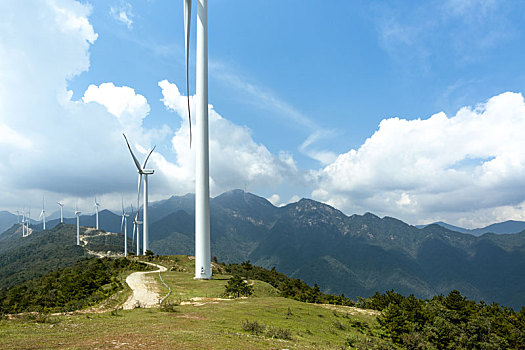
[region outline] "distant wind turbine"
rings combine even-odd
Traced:
[[[17,223],[20,224],[20,211],[18,210],[16,211],[17,215]]]
[[[26,218],[26,237],[31,234],[29,230],[30,230],[30,226],[31,222],[30,224],[31,219],[30,218],[30,207],[28,210],[28,214]]]
[[[136,233],[136,256],[140,255],[140,226],[142,223],[142,221],[139,221],[139,210],[137,210],[137,212],[135,216],[133,216],[133,206],[131,206],[132,210],[133,224],[133,237],[135,237],[135,231]]]
[[[63,223],[63,208],[64,204],[61,202],[57,202],[57,203],[60,207],[60,223]]]
[[[99,216],[98,209],[100,205],[97,201],[96,197],[95,195],[95,200],[94,204],[96,219],[96,228],[98,231],[99,227]]]
[[[152,153],[156,147],[155,145],[146,158],[142,166],[140,164],[135,156],[132,151],[129,143],[125,134],[123,134],[126,141],[126,143],[139,174],[138,181],[137,204],[137,224],[138,222],[138,214],[140,206],[140,194],[142,182],[142,177],[144,174],[144,194],[143,217],[143,253],[144,255],[149,248],[149,238],[148,205],[148,176],[153,174],[154,170],[150,169],[146,169],[147,162]]]
[[[125,212],[123,203],[123,199],[122,202],[122,214],[121,231],[122,234],[122,226],[124,226],[124,255],[126,258],[128,254],[127,245],[127,217],[130,216],[126,213]]]
[[[196,151],[195,202],[195,279],[211,279],[212,274],[211,265],[210,234],[209,184],[209,152],[208,119],[208,27],[207,0],[197,0],[197,25],[196,80]],[[192,0],[184,0],[185,45],[186,63],[186,76],[188,107],[188,114],[190,122],[190,147],[191,145],[191,122],[189,94],[189,47]]]
[[[135,240],[135,231],[136,227],[134,213],[133,205],[131,203],[131,216],[133,220],[133,225],[132,242],[132,246]]]
[[[23,237],[26,237],[26,223],[25,214],[25,210],[23,210],[22,215],[22,220],[21,224],[22,222]]]
[[[77,240],[77,245],[80,245],[80,238],[79,221],[79,216],[81,213],[78,209],[77,205],[75,205],[75,210],[74,214],[76,217],[76,222]]]
[[[45,204],[45,200],[43,196],[42,208],[41,215],[40,213],[39,219],[43,219],[43,230],[46,230],[46,225]]]

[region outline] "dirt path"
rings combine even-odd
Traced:
[[[154,290],[157,285],[154,279],[150,274],[163,272],[167,271],[167,268],[163,266],[145,262],[150,265],[156,266],[159,270],[143,272],[135,272],[131,274],[126,278],[126,282],[133,291],[133,293],[127,301],[123,305],[123,309],[132,309],[138,306],[142,308],[151,308],[159,305],[159,301],[163,298]]]

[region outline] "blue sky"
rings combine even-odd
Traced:
[[[209,0],[210,103],[214,113],[211,170],[213,196],[233,188],[245,188],[280,205],[306,196],[334,205],[348,214],[369,212],[397,217],[414,224],[439,220],[470,227],[508,219],[525,219],[525,154],[518,135],[525,125],[522,94],[525,87],[524,4],[517,1],[450,0],[446,1],[339,1],[328,4],[322,1]],[[51,1],[4,2],[0,7],[0,50],[6,58],[0,62],[0,101],[10,101],[0,111],[0,135],[11,135],[0,147],[8,155],[0,164],[16,171],[0,179],[2,207],[13,210],[26,206],[36,207],[43,193],[52,202],[60,199],[90,207],[95,192],[107,208],[117,207],[121,193],[132,199],[136,180],[120,131],[129,133],[139,154],[154,144],[158,146],[151,163],[157,172],[150,186],[154,200],[193,191],[192,151],[187,150],[185,117],[179,108],[181,94],[170,88],[174,85],[185,95],[182,1],[90,1],[57,0]],[[195,31],[192,35],[190,93],[194,93]],[[70,152],[61,157],[58,150]]]

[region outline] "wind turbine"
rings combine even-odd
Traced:
[[[28,214],[26,218],[26,237],[32,233],[29,231],[30,227],[30,207],[28,210]]]
[[[43,204],[41,213],[39,217],[39,219],[43,218],[43,230],[46,230],[46,224],[45,207],[45,201],[43,196]]]
[[[22,215],[22,223],[21,221],[22,225],[23,233],[23,237],[26,237],[26,231],[25,214],[25,210],[23,210]]]
[[[143,224],[143,253],[144,255],[149,248],[149,236],[148,213],[148,176],[153,174],[154,170],[145,168],[148,160],[154,150],[156,146],[153,147],[146,158],[142,166],[140,164],[135,156],[132,151],[129,143],[125,134],[123,134],[126,141],[127,145],[138,171],[139,176],[138,181],[137,206],[137,217],[136,215],[138,225]],[[143,217],[143,222],[138,222],[138,214],[140,206],[140,194],[142,182],[142,177],[144,174],[144,194]]]
[[[63,223],[63,210],[64,204],[60,202],[57,202],[57,203],[60,207],[60,223]]]
[[[197,0],[197,25],[196,80],[196,145],[195,208],[195,279],[211,279],[212,274],[211,265],[210,236],[209,182],[209,151],[208,128],[208,39],[207,0]],[[185,43],[186,65],[186,76],[188,107],[188,112],[190,123],[190,147],[191,145],[191,122],[189,94],[189,47],[192,0],[184,0]]]
[[[123,204],[123,199],[122,202],[122,214],[121,231],[122,234],[122,227],[124,224],[124,255],[126,258],[128,254],[127,245],[127,218],[129,215],[125,213],[124,207]]]
[[[136,254],[137,256],[140,255],[140,226],[142,223],[142,221],[139,221],[139,210],[137,210],[137,212],[135,216],[133,218],[133,235],[135,238],[135,231],[136,233]],[[133,215],[133,205],[132,207],[132,217]]]
[[[74,214],[76,217],[76,222],[77,240],[77,245],[80,245],[80,239],[79,220],[79,216],[81,213],[78,209],[77,205],[75,205],[75,210]]]
[[[20,224],[20,211],[18,210],[16,211],[17,215],[17,223]]]
[[[100,205],[97,201],[97,200],[95,195],[95,200],[94,204],[96,219],[96,228],[98,231],[99,227],[99,222],[98,209]]]
[[[135,240],[135,233],[136,227],[134,213],[133,205],[131,203],[131,216],[133,219],[133,224],[132,241],[132,246]]]

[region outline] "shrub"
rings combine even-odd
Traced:
[[[165,302],[160,305],[160,311],[165,312],[178,312],[177,308],[175,307],[179,306],[179,303],[175,302]]]
[[[348,328],[345,325],[338,320],[337,320],[333,322],[333,326],[337,329],[341,330],[345,330]]]
[[[256,321],[251,322],[247,320],[243,321],[242,322],[242,326],[243,330],[251,333],[257,335],[259,335],[263,333],[266,327],[265,326],[260,324]]]
[[[289,329],[285,329],[278,327],[268,327],[266,332],[266,336],[271,338],[287,340],[291,340],[292,339],[291,332]]]

